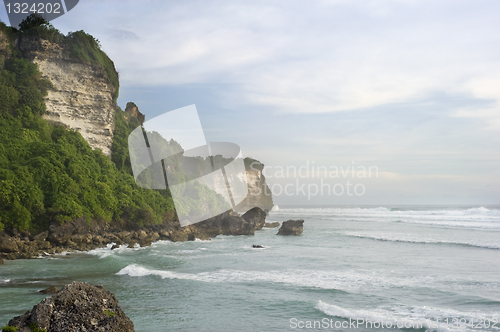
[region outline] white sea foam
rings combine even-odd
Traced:
[[[488,222],[474,221],[467,221],[445,220],[440,221],[436,220],[399,220],[402,222],[412,224],[419,224],[433,226],[466,228],[489,229],[500,229],[500,223],[493,221]]]
[[[376,208],[281,208],[278,210],[271,210],[270,215],[279,215],[298,214],[319,215],[350,215],[354,214],[387,213],[391,211],[385,207],[378,207]]]
[[[497,209],[491,210],[484,207],[479,207],[477,208],[471,208],[464,211],[464,214],[476,214],[483,215],[496,216],[500,216],[500,210],[495,210]]]
[[[331,207],[329,208],[282,208],[277,211],[272,211],[271,215],[290,214],[326,215],[352,215],[356,216],[373,215],[385,215],[389,216],[410,215],[415,215],[422,216],[426,215],[433,216],[495,216],[500,217],[500,209],[490,209],[482,207],[463,209],[417,209],[413,210],[409,209],[390,209],[385,207],[367,208],[356,207],[352,208],[335,208]]]
[[[206,240],[201,240],[203,239],[194,238],[196,239],[192,242],[211,242],[211,240],[210,239]]]
[[[490,249],[500,249],[500,243],[477,243],[471,242],[449,241],[440,240],[432,239],[424,239],[401,235],[395,236],[391,234],[370,234],[364,233],[346,232],[341,234],[348,236],[362,238],[377,240],[381,241],[396,242],[416,243],[427,244],[434,244],[439,245],[439,244],[467,246],[474,247]]]
[[[0,284],[4,284],[10,282],[11,279],[0,279]]]
[[[183,278],[181,274],[178,273],[176,274],[170,271],[149,269],[135,264],[134,264],[129,265],[118,272],[117,275],[127,275],[133,277],[141,277],[145,276],[154,275],[159,276],[163,278],[175,279],[191,279],[188,274]]]
[[[292,217],[303,218],[306,216],[322,220],[337,220],[384,222],[390,222],[397,221],[406,223],[455,228],[500,229],[500,210],[481,207],[462,209],[418,209],[414,210],[404,209],[389,209],[385,207],[379,207],[375,208],[284,208],[278,211],[271,213],[271,217],[278,218],[288,218]]]
[[[97,256],[102,259],[110,256],[114,254],[118,254],[123,253],[129,251],[141,249],[145,249],[147,247],[140,247],[138,243],[133,248],[129,248],[127,244],[121,245],[114,249],[113,250],[111,249],[115,243],[109,243],[104,247],[91,250],[86,252],[88,254],[95,256]]]
[[[294,286],[344,291],[354,293],[369,292],[397,287],[414,288],[426,287],[440,289],[446,288],[453,289],[465,289],[478,287],[475,282],[471,285],[469,280],[454,280],[433,276],[419,276],[409,277],[405,275],[400,276],[370,271],[317,271],[305,270],[265,271],[249,271],[224,269],[210,272],[192,273],[182,273],[171,270],[161,270],[148,268],[135,264],[131,264],[119,271],[116,275],[127,275],[133,277],[158,276],[164,279],[178,279],[191,280],[203,282],[220,283],[230,282],[235,283],[263,283],[268,282],[281,284],[285,286]],[[500,289],[500,282],[483,283],[484,288],[493,289]]]
[[[180,253],[184,253],[189,254],[198,253],[202,251],[206,251],[209,249],[205,248],[197,248],[193,249],[189,249],[179,250],[176,252]]]
[[[426,306],[388,305],[367,309],[358,309],[344,308],[339,306],[318,301],[316,308],[326,314],[332,316],[347,319],[364,321],[364,325],[359,325],[366,328],[366,321],[373,322],[384,323],[387,327],[387,323],[391,323],[392,326],[420,327],[426,328],[429,331],[473,331],[472,326],[464,324],[460,325],[454,323],[464,318],[463,322],[470,322],[472,318],[477,323],[478,319],[491,322],[500,320],[500,314],[497,312],[488,312],[488,313],[476,311],[470,312],[463,312],[451,309],[446,309]]]

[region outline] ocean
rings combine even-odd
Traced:
[[[268,216],[267,222],[305,219],[303,236],[276,236],[277,229],[264,229],[251,236],[219,236],[209,241],[178,242],[158,241],[150,247],[130,249],[124,247],[111,251],[110,246],[85,253],[73,253],[32,260],[7,261],[0,268],[0,326],[5,325],[13,316],[22,314],[44,298],[38,291],[51,286],[61,286],[74,280],[103,285],[115,294],[122,308],[134,323],[137,332],[172,331],[351,331],[500,331],[500,206],[387,206],[383,207],[282,207]],[[265,246],[261,249],[252,248],[253,244]]]

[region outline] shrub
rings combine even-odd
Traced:
[[[38,13],[34,13],[32,14],[31,14],[22,21],[19,25],[20,30],[23,31],[27,30],[31,28],[43,25],[47,25],[49,22],[45,20],[45,18],[39,14]]]

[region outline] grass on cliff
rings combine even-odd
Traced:
[[[49,223],[54,221],[63,222],[86,216],[87,220],[99,218],[110,222],[120,220],[130,220],[138,224],[146,224],[159,223],[167,219],[173,219],[174,207],[172,199],[165,193],[138,188],[133,178],[127,170],[121,170],[99,150],[92,150],[88,144],[79,133],[60,126],[51,125],[39,115],[45,112],[44,96],[48,82],[42,79],[36,65],[21,56],[17,51],[5,63],[5,69],[0,71],[0,144],[0,231],[5,228],[14,228],[36,232],[47,229]],[[115,152],[115,159],[119,160],[125,149]],[[117,139],[124,139],[126,131],[117,135]]]
[[[78,31],[74,32],[70,32],[64,39],[64,41],[69,48],[70,52],[70,57],[85,64],[97,64],[101,66],[105,72],[109,80],[117,90],[113,96],[115,103],[118,97],[119,87],[119,78],[113,62],[111,60],[101,49],[100,42],[91,35],[86,33],[83,31]]]
[[[97,65],[102,68],[111,84],[116,88],[113,97],[115,103],[117,99],[119,91],[119,78],[113,62],[102,50],[99,40],[88,34],[83,31],[70,32],[65,36],[57,29],[49,23],[37,26],[21,31],[11,27],[6,26],[0,22],[0,29],[12,40],[19,36],[26,37],[38,38],[47,40],[65,47],[71,59],[76,62],[91,65]]]

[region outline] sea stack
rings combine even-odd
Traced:
[[[281,227],[278,232],[277,235],[283,235],[287,236],[289,235],[293,235],[297,236],[302,234],[303,230],[303,226],[304,220],[289,220],[283,222]]]

